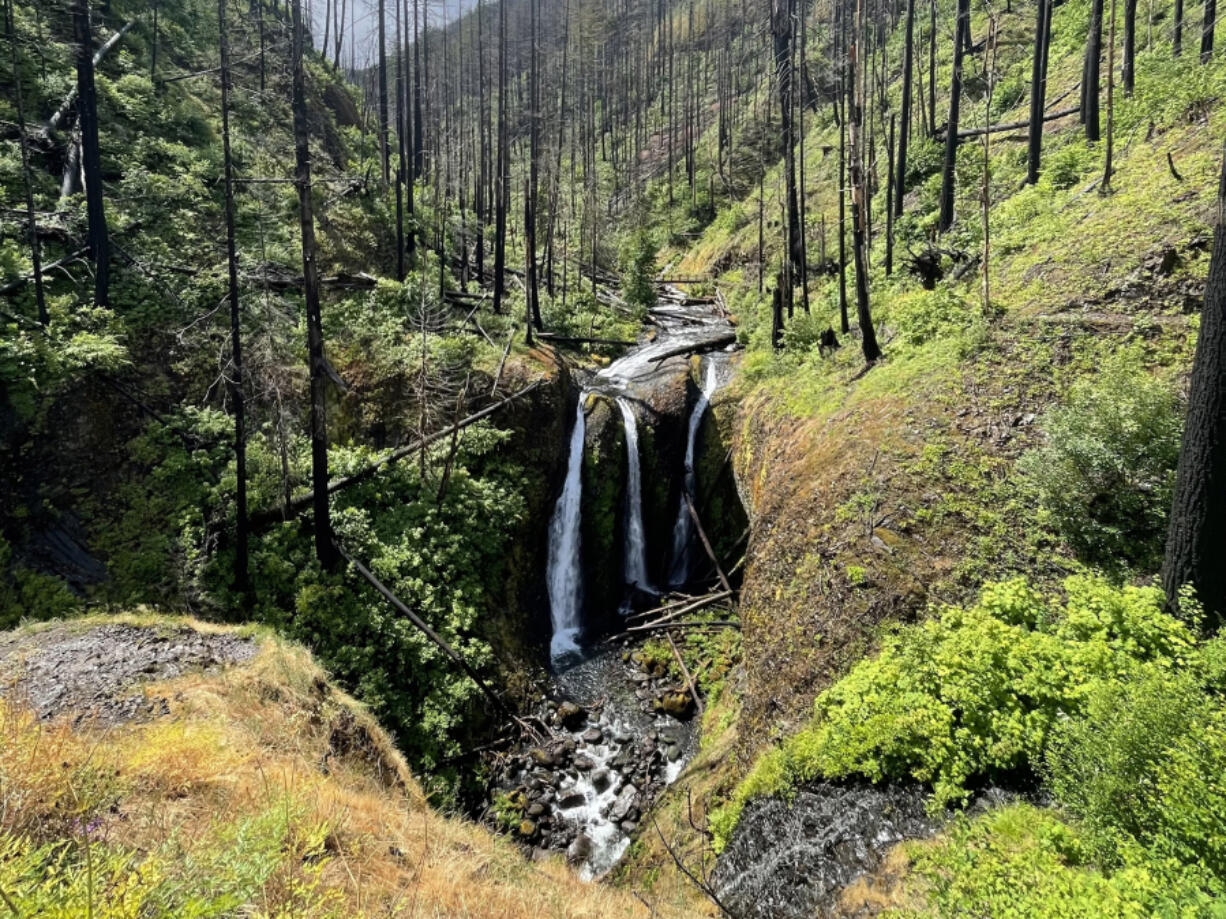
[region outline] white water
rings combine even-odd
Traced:
[[[649,591],[646,557],[646,546],[642,512],[642,484],[637,422],[632,405],[625,399],[619,396],[616,401],[623,417],[627,455],[626,521],[623,570],[625,584]]]
[[[690,417],[686,450],[684,460],[684,493],[681,497],[674,532],[672,564],[670,574],[670,584],[675,587],[684,584],[689,575],[689,559],[693,525],[685,499],[687,493],[693,501],[696,493],[696,476],[694,466],[694,458],[697,436],[703,417],[718,384],[715,362],[709,360],[703,388]]]
[[[581,573],[580,564],[581,480],[585,426],[584,406],[587,394],[583,392],[580,397],[570,440],[567,473],[563,489],[555,507],[550,523],[547,565],[547,581],[552,626],[551,657],[555,660],[580,652],[577,640],[581,630]]]

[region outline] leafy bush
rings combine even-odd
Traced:
[[[1018,466],[1037,493],[1042,507],[1061,536],[1085,559],[1113,569],[1123,562],[1145,570],[1155,570],[1160,562],[1180,442],[1182,413],[1177,395],[1168,384],[1147,374],[1135,356],[1125,355],[1110,361],[1097,379],[1082,381],[1074,385],[1066,405],[1049,412],[1042,421],[1049,443],[1023,456]]]
[[[977,819],[959,818],[947,835],[935,842],[907,846],[913,862],[907,885],[919,888],[909,900],[922,903],[882,914],[891,917],[991,916],[1000,919],[1099,919],[1103,917],[1223,917],[1222,886],[1198,867],[1150,858],[1145,852],[1131,852],[1128,861],[1107,873],[1092,862],[1093,853],[1077,827],[1065,824],[1052,812],[1021,803],[995,810]]]
[[[1221,832],[1222,815],[1226,812],[1226,710],[1219,696],[1205,693],[1206,667],[1193,665],[1177,676],[1158,668],[1146,668],[1126,684],[1107,682],[1095,688],[1082,715],[1066,723],[1056,732],[1047,754],[1050,785],[1059,800],[1084,822],[1098,856],[1110,865],[1126,861],[1129,848],[1139,845],[1159,856],[1204,868],[1226,882],[1226,839]],[[1224,641],[1212,642],[1214,652],[1220,651]]]
[[[1066,580],[1064,603],[1048,602],[1021,579],[988,586],[973,607],[946,607],[924,623],[887,632],[879,656],[863,662],[817,699],[811,724],[757,764],[730,803],[712,818],[717,834],[726,841],[748,799],[812,780],[860,775],[874,781],[910,779],[932,785],[934,809],[965,800],[978,780],[1019,772],[1033,773],[1040,765],[1054,726],[1083,709],[1092,686],[1126,677],[1142,661],[1162,670],[1188,660],[1196,644],[1193,628],[1163,612],[1163,594],[1154,588],[1114,588],[1099,579],[1083,577]]]
[[[942,286],[932,290],[912,290],[899,294],[890,304],[889,317],[897,327],[901,339],[909,344],[918,345],[938,337],[944,333],[959,330],[969,325],[975,318],[975,311],[962,300],[955,291],[948,287]]]

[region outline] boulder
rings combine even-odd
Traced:
[[[608,789],[612,783],[612,777],[609,771],[603,769],[594,773],[591,778],[592,785],[599,794]]]
[[[586,803],[586,797],[582,792],[571,790],[561,794],[558,803],[559,808],[565,810],[580,807]]]
[[[588,744],[599,744],[603,739],[603,733],[600,728],[594,726],[585,731],[581,739]]]
[[[553,717],[557,723],[569,730],[575,730],[582,726],[587,717],[586,711],[578,705],[568,700],[559,705]]]
[[[610,809],[608,816],[613,823],[620,823],[625,820],[630,819],[632,814],[636,813],[637,789],[633,784],[627,784],[622,788]]]
[[[534,836],[537,832],[537,826],[536,822],[530,819],[523,819],[519,825],[518,832],[521,837],[528,838]]]
[[[593,847],[591,839],[585,834],[579,833],[567,848],[566,853],[567,859],[572,863],[577,863],[585,861],[591,856]]]
[[[692,696],[684,691],[672,690],[659,695],[653,704],[653,709],[680,720],[685,720],[692,716],[694,709]]]

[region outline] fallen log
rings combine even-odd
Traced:
[[[512,721],[518,721],[506,704],[482,679],[470,665],[440,636],[423,620],[411,610],[360,562],[351,556],[335,539],[333,544],[340,555],[353,566],[354,570],[396,609],[398,613],[405,617],[433,643],[441,649],[476,685],[502,715]]]
[[[627,622],[639,620],[664,613],[674,609],[694,602],[697,600],[704,600],[714,595],[704,595],[700,597],[689,596],[687,595],[680,598],[653,609],[630,614],[625,617]],[[728,596],[731,594],[724,593],[723,596]]]
[[[638,627],[634,629],[628,629],[610,638],[609,641],[614,641],[620,636],[624,636],[631,633],[644,633],[656,631],[680,629],[709,630],[716,630],[724,628],[740,629],[741,625],[739,621],[729,620],[720,620],[716,621],[686,622],[671,621],[666,623],[657,623]]]
[[[680,668],[686,683],[688,689],[694,701],[697,713],[701,716],[704,710],[704,707],[693,679],[681,656],[671,635],[666,632],[667,639],[673,654]]]
[[[43,134],[49,138],[54,138],[61,123],[76,100],[78,91],[75,82],[57,109],[43,125]],[[93,67],[97,68],[106,56],[132,27],[134,22],[130,21],[125,24],[97,49],[92,59]]]
[[[677,346],[651,358],[650,362],[659,362],[675,356],[709,351],[736,342],[736,332],[731,330],[725,334],[709,339]]]
[[[696,528],[705,551],[713,564],[724,591],[731,592],[732,588],[722,569],[719,561],[715,554],[706,534],[689,493],[683,487],[682,494],[690,516]]]
[[[1029,127],[1029,119],[1007,123],[1002,123],[985,127],[958,130],[957,137],[961,139]],[[1055,120],[1080,112],[1078,107],[1073,107],[1045,114],[1043,118],[1044,122]],[[944,138],[945,133],[942,129],[934,134],[935,139],[940,140]]]
[[[536,334],[537,338],[544,341],[571,344],[591,344],[621,346],[630,347],[636,345],[634,341],[588,337],[573,337],[541,332]]]
[[[681,616],[707,607],[722,600],[730,598],[733,593],[730,589],[703,597],[689,605],[651,622],[625,629],[622,634],[646,631],[675,620]]]
[[[53,270],[62,267],[88,253],[88,247],[82,247],[54,262],[42,265],[41,274],[45,276]],[[9,296],[24,287],[24,285],[32,281],[34,276],[32,274],[7,283],[0,290],[0,296]]]
[[[384,467],[416,453],[426,446],[482,419],[541,386],[542,382],[536,381],[491,405],[451,425],[434,432],[406,446],[398,448],[360,470],[351,474],[333,479],[326,487],[330,495],[368,479]],[[266,509],[251,515],[250,524],[253,531],[299,515],[311,509],[314,498],[314,490],[292,498],[288,504]]]

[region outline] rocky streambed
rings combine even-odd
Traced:
[[[501,762],[489,815],[535,855],[563,852],[586,880],[602,875],[618,862],[655,798],[676,779],[697,744],[692,698],[657,667],[650,667],[635,650],[606,649],[557,672],[550,691],[539,702],[534,716],[552,732],[549,739],[537,745],[525,745]]]

